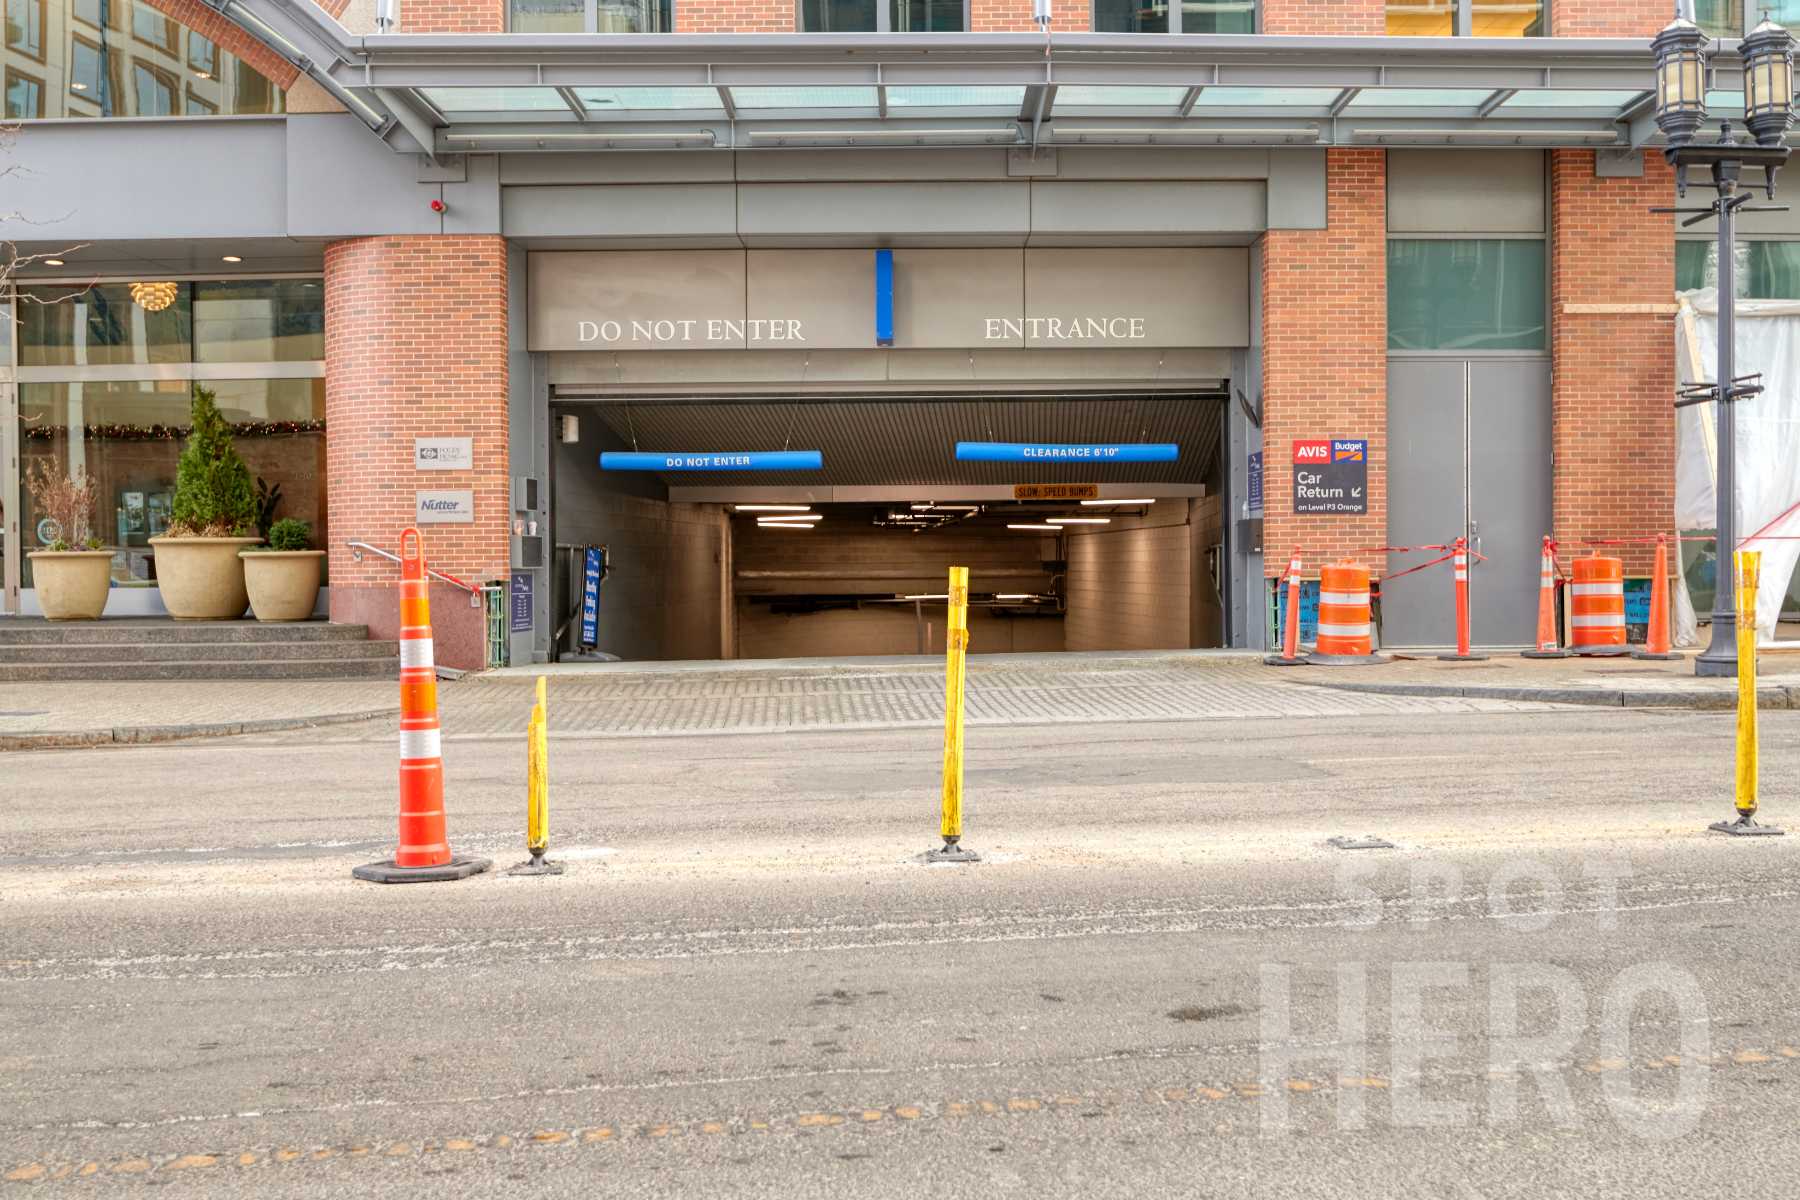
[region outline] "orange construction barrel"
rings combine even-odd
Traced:
[[[1311,662],[1328,665],[1383,661],[1373,654],[1371,607],[1370,569],[1366,564],[1343,561],[1322,568],[1315,654],[1308,657]]]
[[[1626,653],[1627,640],[1623,588],[1623,568],[1622,559],[1595,555],[1574,560],[1571,593],[1572,609],[1570,642],[1573,653],[1588,655],[1614,655]]]

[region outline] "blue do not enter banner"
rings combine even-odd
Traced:
[[[771,471],[822,469],[822,452],[818,450],[785,450],[773,451],[602,452],[598,465],[604,470],[665,472],[680,471]]]

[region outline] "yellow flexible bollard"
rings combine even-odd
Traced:
[[[968,568],[953,566],[949,568],[948,611],[946,630],[946,714],[943,763],[941,830],[944,846],[927,852],[926,862],[979,862],[979,854],[959,845],[962,832],[965,687],[966,681],[966,655],[969,642],[968,621]]]
[[[512,869],[508,874],[531,875],[562,874],[563,866],[545,860],[548,844],[547,680],[540,675],[536,684],[536,700],[528,723],[528,789],[527,848],[531,856],[529,861]]]
[[[1756,600],[1760,571],[1760,552],[1740,550],[1735,553],[1736,587],[1738,682],[1735,801],[1738,819],[1713,823],[1709,830],[1741,836],[1767,836],[1783,834],[1784,830],[1756,822],[1759,780],[1756,662]]]

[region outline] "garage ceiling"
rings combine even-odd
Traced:
[[[1017,399],[884,398],[880,400],[726,401],[610,400],[593,402],[598,414],[619,440],[619,448],[652,451],[708,451],[817,449],[823,452],[824,470],[813,472],[684,472],[659,475],[665,484],[693,487],[770,486],[909,486],[1059,482],[1198,484],[1212,473],[1219,450],[1224,397],[1210,394],[1158,394]],[[1174,442],[1182,448],[1179,462],[1126,465],[959,463],[953,455],[957,441],[1072,443]]]

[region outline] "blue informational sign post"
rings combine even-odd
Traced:
[[[1179,446],[1175,444],[1137,443],[1127,444],[1066,444],[957,442],[955,459],[966,462],[1038,463],[1062,462],[1090,465],[1174,462],[1179,460]]]
[[[1263,451],[1249,453],[1246,490],[1247,512],[1252,516],[1260,516],[1264,513]]]
[[[598,642],[597,621],[600,584],[605,565],[603,548],[587,547],[584,554],[582,591],[581,644],[585,647],[596,647]]]
[[[785,450],[775,451],[602,452],[598,465],[604,470],[665,472],[688,471],[774,471],[822,469],[822,452],[817,450]]]

